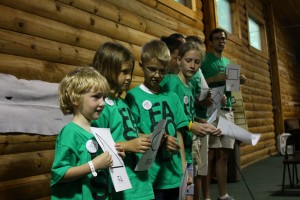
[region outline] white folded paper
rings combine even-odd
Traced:
[[[261,134],[254,134],[247,131],[243,129],[231,122],[224,118],[220,116],[217,128],[220,128],[222,132],[222,135],[224,135],[228,136],[245,143],[248,144],[252,144],[250,145],[255,146],[258,142],[261,136]]]
[[[201,84],[201,92],[199,97],[199,101],[201,101],[206,98],[207,94],[209,90],[208,84],[207,83],[201,70],[200,68],[198,71],[198,72],[200,76]]]
[[[101,147],[104,152],[108,151],[112,157],[113,161],[113,166],[109,168],[109,170],[113,183],[114,187],[116,191],[117,192],[129,189],[133,188],[132,187],[128,175],[126,171],[124,163],[121,157],[119,156],[117,151],[115,147],[115,142],[114,142],[109,128],[97,128],[91,127],[91,130],[95,137],[98,143]]]
[[[224,92],[225,86],[219,86],[221,87],[212,88],[211,90],[212,94],[211,96],[213,99],[213,105],[208,108],[207,111],[206,116],[211,116],[216,109],[220,109],[221,107],[221,100],[223,96]]]

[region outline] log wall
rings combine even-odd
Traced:
[[[244,85],[241,85],[241,89],[246,119],[247,119],[248,130],[253,133],[261,133],[262,137],[256,146],[247,145],[241,142],[240,149],[240,163],[242,167],[268,156],[276,151],[275,144],[274,118],[273,109],[271,71],[270,73],[269,57],[264,55],[257,54],[249,49],[249,45],[247,17],[250,10],[255,13],[255,15],[265,20],[264,5],[258,0],[249,1],[245,0],[238,0],[239,18],[240,30],[241,36],[238,41],[228,38],[226,47],[223,55],[241,66],[241,71],[248,79]]]
[[[300,72],[299,63],[299,59],[297,62],[297,52],[299,55],[299,44],[293,39],[293,35],[285,29],[285,25],[276,18],[276,12],[271,16],[265,13],[269,12],[266,4],[259,0],[248,1],[246,0],[238,0],[239,6],[239,11],[242,45],[232,40],[228,40],[225,52],[225,56],[241,65],[241,73],[244,73],[248,79],[246,84],[242,85],[241,89],[243,97],[245,113],[247,120],[247,124],[250,132],[263,134],[260,140],[256,146],[247,145],[242,143],[240,147],[240,155],[241,167],[245,166],[270,155],[276,153],[276,138],[284,130],[277,124],[283,124],[284,118],[299,118],[300,114],[300,93],[297,81]],[[249,49],[249,44],[247,18],[247,14],[250,10],[264,22],[266,30],[266,35],[271,36],[270,30],[275,30],[273,34],[276,45],[268,47],[270,48],[277,47],[276,51],[269,49],[269,55],[259,55]],[[279,96],[276,92],[279,90],[274,81],[278,80],[280,89]],[[271,64],[278,64],[278,76],[274,78],[277,68]],[[271,20],[269,17],[273,17],[274,23],[270,24],[266,19]],[[275,112],[283,116],[275,119]],[[267,44],[271,43],[271,38],[267,38]],[[279,101],[273,101],[278,95]],[[272,55],[275,51],[276,56]]]
[[[143,74],[137,64],[140,58],[141,46],[151,40],[176,32],[186,35],[196,35],[205,40],[203,29],[209,30],[213,28],[214,17],[208,18],[208,14],[214,15],[214,10],[209,9],[202,13],[203,2],[212,0],[196,1],[196,11],[188,10],[183,6],[170,0],[33,0],[29,1],[17,0],[0,0],[0,73],[11,74],[19,78],[31,80],[40,80],[58,83],[67,73],[78,65],[88,65],[92,60],[94,53],[101,44],[108,41],[121,43],[134,54],[136,61],[132,87],[143,81]],[[276,107],[273,97],[275,88],[273,84],[272,75],[273,68],[270,64],[270,57],[256,54],[249,50],[249,43],[247,21],[247,13],[249,8],[262,19],[266,19],[264,4],[259,0],[238,0],[240,32],[241,36],[240,41],[229,40],[224,55],[242,66],[241,72],[245,74],[248,79],[247,83],[241,87],[247,124],[250,132],[263,134],[260,141],[256,146],[241,144],[240,150],[242,167],[276,152],[276,137],[279,133],[275,131],[275,123],[273,111]],[[50,173],[56,136],[43,136],[26,133],[0,133],[0,199],[49,199],[50,191],[49,185]],[[275,32],[278,49],[278,63],[282,105],[284,118],[300,117],[300,105],[299,88],[297,84],[297,77],[300,68],[296,58],[299,48],[293,43],[292,36],[284,29],[276,28]],[[285,26],[278,21],[274,15],[275,27],[281,27]]]
[[[300,56],[299,48],[293,39],[293,36],[285,29],[283,24],[276,20],[277,27],[276,32],[278,47],[278,60],[279,76],[281,93],[282,109],[283,118],[300,118],[300,91],[299,82],[300,66],[299,59],[297,62],[297,56]]]
[[[177,32],[186,35],[196,35],[204,40],[201,6],[200,0],[196,5],[197,11],[189,12],[183,5],[173,2],[169,5],[169,0],[33,0],[29,1],[17,0],[0,0],[0,73],[10,74],[22,79],[33,80],[40,80],[58,83],[70,71],[79,65],[87,65],[91,63],[95,52],[100,45],[108,41],[121,43],[134,54],[136,61],[132,87],[143,81],[143,74],[137,64],[140,58],[141,46],[151,40]],[[44,136],[27,133],[0,133],[0,199],[27,199],[50,199],[50,169],[52,164],[56,136]]]

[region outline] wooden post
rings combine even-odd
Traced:
[[[209,40],[208,37],[211,31],[216,28],[217,24],[216,18],[215,7],[215,1],[213,0],[204,0],[202,1],[203,7],[203,23],[205,28],[204,30],[206,38],[205,43],[206,43],[207,51],[211,51],[211,48],[209,44]]]
[[[273,102],[274,120],[275,132],[276,136],[284,132],[283,116],[282,107],[281,94],[281,90],[279,76],[278,52],[277,49],[276,33],[274,24],[275,24],[273,12],[272,5],[269,1],[268,3],[266,3],[267,30],[269,41],[269,46],[270,64],[271,78],[272,82]]]

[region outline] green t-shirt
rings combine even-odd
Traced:
[[[226,73],[226,69],[227,65],[231,62],[225,57],[220,58],[222,59],[217,58],[213,53],[207,53],[204,58],[201,67],[201,71],[202,69],[203,74],[206,79],[216,75],[220,72],[222,72]],[[209,85],[210,88],[213,88],[226,85],[225,84],[225,81],[221,82],[214,82],[210,84]],[[231,97],[231,92],[226,92],[227,102],[227,107],[231,107],[232,106]]]
[[[163,89],[165,91],[173,91],[178,96],[185,113],[186,116],[189,121],[194,121],[195,110],[194,107],[194,95],[192,91],[191,85],[187,86],[181,81],[177,75],[166,75],[169,76],[168,80],[169,81],[164,84]],[[193,162],[192,155],[192,139],[193,133],[185,129],[182,134],[184,142],[186,159],[187,163],[189,164]]]
[[[60,199],[64,199],[68,200],[73,199],[78,199],[93,200],[93,194],[97,194],[99,196],[103,196],[105,195],[110,196],[112,189],[112,183],[109,174],[108,170],[97,170],[98,175],[94,178],[91,173],[78,179],[64,183],[60,183],[60,181],[63,177],[69,168],[80,165],[85,164],[93,158],[91,157],[99,155],[103,152],[99,144],[97,152],[93,155],[87,150],[86,145],[88,141],[92,140],[97,143],[95,138],[93,134],[87,131],[73,122],[71,122],[62,129],[57,138],[56,143],[54,159],[53,164],[51,170],[51,185],[52,193],[51,200]],[[108,197],[104,199],[109,199]]]
[[[199,99],[198,98],[200,97],[201,89],[201,80],[200,73],[198,72],[191,78],[190,83],[192,86],[193,84],[193,93],[195,94],[195,98]],[[202,107],[199,103],[195,103],[194,105],[195,109],[195,115],[196,117],[206,119],[207,117],[206,118],[207,107],[203,106]],[[201,70],[200,68],[199,71]]]
[[[105,98],[105,107],[98,119],[92,122],[92,126],[97,127],[106,128],[110,128],[111,133],[113,138],[115,142],[126,141],[137,138],[138,136],[138,128],[132,113],[127,105],[121,98],[115,99]],[[123,200],[125,199],[132,200],[154,199],[154,195],[150,179],[147,171],[143,171],[135,172],[134,169],[138,161],[141,154],[133,153],[126,152],[126,156],[124,160],[126,171],[129,177],[132,187],[132,188],[124,191],[118,192],[113,192],[113,199]]]
[[[177,138],[177,130],[188,125],[188,121],[185,115],[178,96],[172,92],[166,92],[151,94],[145,91],[139,86],[129,91],[126,97],[126,100],[138,123],[138,127],[141,132],[146,134],[150,134],[161,119],[167,120],[165,131],[167,134]],[[149,171],[150,178],[154,189],[170,189],[179,187],[182,179],[182,166],[180,152],[172,153],[167,150],[165,146],[161,146],[158,151],[155,161]]]

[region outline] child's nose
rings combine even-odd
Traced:
[[[99,106],[104,106],[105,105],[105,101],[104,98],[101,98],[99,101]]]

